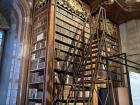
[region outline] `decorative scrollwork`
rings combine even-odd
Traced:
[[[112,23],[109,19],[103,20],[104,19],[100,19],[100,20],[99,24],[97,20],[98,20],[98,16],[97,14],[94,18],[93,25],[94,23],[94,27],[100,27],[100,30],[105,30],[107,34],[112,35],[116,35],[117,31],[117,29],[116,25]],[[106,26],[104,26],[104,22],[103,24],[104,20],[106,23]]]
[[[47,0],[35,0],[35,8],[39,8],[43,6],[47,3]]]
[[[83,10],[82,3],[78,0],[64,0],[67,1],[69,6],[73,8],[74,10],[78,12],[82,13],[86,12]]]
[[[64,5],[63,6],[73,10],[74,11],[81,14],[85,14],[85,12],[83,8],[82,3],[80,0],[57,0],[57,1],[60,5]]]

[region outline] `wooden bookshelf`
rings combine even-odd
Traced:
[[[44,105],[44,100],[46,100],[45,95],[45,80],[44,82],[46,75],[46,61],[47,43],[47,37],[48,19],[48,0],[44,0],[43,2],[35,1],[34,2],[32,21],[33,25],[32,24],[32,29],[31,46],[31,55],[29,68],[28,85],[27,90],[28,90],[27,94],[26,105]],[[36,3],[37,2],[39,3]]]
[[[91,35],[91,23],[86,19],[86,15],[83,13],[74,11],[72,7],[66,6],[60,2],[64,0],[46,0],[42,5],[35,7],[39,4],[34,3],[33,21],[32,32],[31,54],[30,61],[29,69],[28,84],[27,101],[26,105],[50,105],[54,102],[63,98],[65,101],[69,93],[70,87],[75,78],[75,74],[79,77],[83,71],[78,71],[80,61],[84,59],[83,55],[85,46],[89,46],[89,42]],[[105,32],[106,35],[105,40],[107,44],[107,48],[103,49],[101,53],[102,57],[106,57],[106,53],[109,56],[120,53],[119,37],[117,32],[112,33],[110,32]],[[99,52],[98,41],[102,39],[97,39],[96,33],[92,42],[92,51],[93,55],[87,57],[88,60],[86,64],[82,64],[82,66],[85,66],[85,75],[88,81],[91,69],[95,70],[95,65],[97,57],[97,53]],[[109,67],[110,65],[111,71],[112,79],[114,86],[119,85],[122,81],[121,73],[121,69],[120,65],[116,65],[114,62],[109,62]],[[107,73],[104,68],[105,64],[103,59],[103,62],[98,62],[102,65],[99,69],[102,73],[98,75],[100,77],[108,74]],[[99,34],[103,32],[103,30],[99,30]],[[92,62],[89,61],[92,57]],[[88,10],[89,12],[89,8],[85,8]],[[62,105],[61,103],[57,105]],[[63,95],[63,97],[59,97]]]
[[[79,65],[80,61],[79,63],[78,59],[82,59],[83,45],[87,46],[88,45],[87,43],[89,39],[90,35],[90,23],[87,21],[85,26],[85,18],[86,18],[83,14],[77,13],[76,13],[71,9],[73,8],[69,9],[68,8],[62,5],[61,4],[59,0],[57,0],[56,9],[56,16],[55,21],[56,19],[55,28],[55,62],[54,75],[55,73],[54,82],[54,101],[59,100],[60,93],[59,92],[59,91],[63,93],[64,95],[64,99],[66,99],[69,92],[70,86],[68,85],[72,84],[72,83],[74,76],[73,74],[74,70],[76,71],[75,67]],[[61,87],[65,88],[63,89],[65,90],[61,90]],[[61,84],[68,84],[62,86]],[[85,40],[83,43],[83,39]],[[83,34],[84,32],[84,36]]]

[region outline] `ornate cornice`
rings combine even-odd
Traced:
[[[47,4],[48,0],[35,0],[35,8],[39,8]]]
[[[81,16],[85,16],[86,12],[86,10],[84,10],[83,5],[83,3],[79,0],[57,0],[57,3],[61,5],[69,10],[71,10],[71,11],[76,13],[77,14]]]

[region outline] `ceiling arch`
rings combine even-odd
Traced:
[[[2,27],[7,28],[8,28],[8,24],[4,16],[0,13],[0,28],[4,28]]]
[[[111,19],[109,20],[111,20],[117,24],[121,24],[126,22],[132,19],[140,19],[140,2],[125,2],[125,0],[113,0],[115,1],[112,5],[101,5],[104,6],[106,9],[107,13],[107,17]],[[103,4],[103,1],[108,1],[106,0],[81,0],[84,2],[90,5],[90,7],[94,10],[98,9],[96,8],[98,7],[102,4]]]

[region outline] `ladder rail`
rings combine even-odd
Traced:
[[[101,40],[99,37],[99,32],[98,32],[100,28],[100,15],[102,15],[102,12],[103,8],[101,7],[99,11],[98,18],[98,20],[97,21],[99,25],[98,24],[96,28],[98,29],[96,29],[98,44],[97,42],[98,48],[97,57],[95,66],[95,70],[93,74],[92,72],[92,79],[93,81],[91,85],[91,90],[90,91],[88,105],[91,105],[91,102],[93,98],[92,99],[93,95],[93,92],[95,87],[95,83],[97,76],[97,74],[99,70],[99,63],[101,59],[102,43],[103,43],[102,40],[103,42],[103,38],[101,34]]]
[[[79,42],[78,41],[76,45],[75,44],[76,41],[75,40],[72,40],[71,45],[74,45],[74,50],[72,54],[71,60],[68,59],[69,57],[68,53],[67,56],[65,58],[62,68],[62,70],[70,72],[68,70],[70,66],[70,65],[71,64],[67,65],[67,62],[71,61],[74,55],[75,55],[76,47],[77,46]],[[61,93],[61,98],[64,99],[64,93],[63,95],[64,91],[63,93],[64,89],[64,85],[62,88],[61,86],[61,91],[60,95]],[[65,75],[67,74],[65,72],[64,74],[61,79],[63,78],[63,81],[61,82],[65,82],[67,78],[68,77],[64,76]],[[80,36],[79,35],[75,34],[74,37],[74,39],[78,36],[79,36],[79,40],[80,42]],[[71,46],[68,51],[69,52],[71,52],[73,48]],[[78,29],[77,30],[78,32]]]
[[[78,66],[80,67],[78,68],[80,72],[82,72],[82,74],[84,73],[81,71],[82,69],[81,70],[82,67],[80,66],[84,66],[82,65],[86,64],[88,56],[89,51],[88,50],[89,46],[88,46],[87,45],[84,49],[85,54],[83,56],[84,60],[81,64],[80,62],[81,65]],[[76,105],[79,93],[79,91],[76,93],[75,102],[74,100],[74,105]],[[90,34],[90,37],[87,43],[89,45],[90,44],[90,40],[91,41],[93,36]],[[80,89],[81,85],[82,84],[79,84],[78,89],[79,90]],[[82,79],[80,79],[79,82],[82,82]],[[84,76],[82,76],[82,77],[83,77]]]
[[[92,20],[93,18],[90,14],[90,36],[86,44],[85,45],[84,37],[85,33],[84,32],[87,21],[88,20],[85,20],[83,28],[81,35],[78,40],[82,39],[83,37],[83,44],[79,45],[83,48],[82,54],[78,49],[78,52],[84,57],[80,58],[75,56],[76,48],[76,47],[78,44],[78,42],[73,42],[75,47],[74,46],[73,52],[70,59],[72,61],[78,60],[79,61],[75,67],[76,67],[74,71],[73,69],[72,71],[74,77],[72,81],[72,84],[74,84],[70,87],[68,95],[66,100],[65,105],[69,105],[69,103],[73,102],[73,105],[77,105],[78,101],[79,98],[83,98],[82,99],[81,103],[83,103],[83,105],[93,105],[93,93],[96,92],[98,98],[101,104],[102,105],[107,105],[109,97],[109,94],[110,96],[112,91],[113,99],[113,104],[116,105],[115,95],[113,87],[112,78],[111,74],[110,67],[107,57],[109,56],[107,52],[106,32],[106,12],[104,8],[102,6],[99,10],[99,12],[97,18],[97,26],[95,27],[93,28],[92,26]],[[102,80],[105,81],[107,92],[104,103],[101,99],[95,87],[98,79],[98,75],[102,70],[100,70],[100,67],[104,67],[104,70],[107,74],[106,78]],[[97,38],[97,42],[96,44],[98,49],[97,52],[91,51],[93,50],[92,45],[94,38]],[[63,68],[67,71],[69,71],[70,63],[67,65],[66,63],[68,59],[70,57],[66,57],[67,60],[66,61],[63,65]],[[87,64],[89,65],[90,72],[86,72],[86,68]],[[87,77],[85,76],[85,72],[86,73],[90,74],[92,76]],[[92,81],[90,82],[92,83],[88,83],[89,85],[86,85],[86,80]],[[86,91],[88,91],[89,92],[87,101],[86,103],[86,98],[87,96]],[[92,56],[95,55],[95,62],[93,62],[93,60]],[[85,90],[86,88],[86,86],[90,86],[89,90]],[[71,95],[72,96],[74,97],[74,100],[70,100]],[[103,29],[101,29],[101,21],[103,24]],[[64,81],[66,81],[67,77],[64,78]],[[80,92],[82,92],[82,95],[79,96]],[[91,62],[88,64],[88,62],[89,61]],[[100,29],[102,30],[100,33]],[[76,91],[73,90],[76,89]],[[105,63],[100,63],[103,62]],[[81,77],[78,76],[80,75]],[[93,29],[92,31],[92,27]],[[103,55],[102,53],[103,51]],[[109,102],[111,102],[110,100]],[[73,67],[74,69],[74,66]],[[100,83],[100,80],[99,81]]]
[[[84,32],[85,34],[84,30],[85,32],[85,27],[87,23],[87,19],[86,17],[84,24],[81,34],[81,36],[79,39],[79,40],[83,38],[80,38],[83,37],[84,37]],[[70,95],[72,94],[70,93],[74,86],[75,88],[76,86],[77,85],[73,85],[73,87],[72,85],[69,93],[67,97],[68,97],[66,101],[66,105],[67,105],[68,102],[69,104],[69,100],[68,100]],[[77,44],[74,49],[74,51],[72,55],[73,55],[71,58],[73,57],[74,58],[75,57],[74,54],[76,50],[76,46],[78,45],[78,41]],[[77,71],[73,70],[75,71],[72,71],[74,76],[75,78],[76,76]],[[84,41],[83,44],[85,44]],[[75,59],[73,59],[73,60],[74,60]]]

